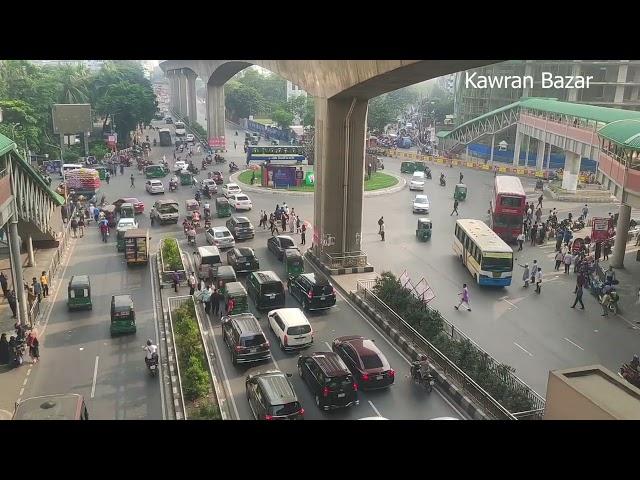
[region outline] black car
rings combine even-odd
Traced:
[[[348,368],[339,356],[333,352],[315,352],[309,355],[301,355],[298,360],[298,372],[310,389],[314,397],[317,406],[324,410],[346,407],[359,404],[358,395],[358,386]]]
[[[304,411],[293,388],[288,378],[290,374],[284,374],[277,370],[271,370],[263,372],[248,375],[245,382],[246,393],[250,408],[255,419],[268,420],[303,420]]]
[[[274,253],[279,260],[282,261],[284,257],[284,250],[291,248],[297,248],[293,240],[290,236],[282,235],[274,236],[268,239],[267,245],[269,250]]]
[[[231,353],[233,364],[257,362],[271,359],[270,345],[265,336],[257,320],[253,314],[249,313],[243,313],[235,315],[225,316],[221,318],[222,328],[222,333],[224,341]]]
[[[258,271],[260,267],[259,261],[256,257],[253,249],[246,247],[236,247],[227,252],[227,263],[235,270],[236,274]]]
[[[306,273],[288,279],[288,289],[290,294],[299,301],[305,311],[313,310],[328,309],[336,304],[336,292],[332,285],[323,276],[312,273]]]
[[[236,216],[234,215],[226,222],[226,226],[232,234],[236,240],[243,239],[247,239],[254,238],[255,234],[255,230],[254,227],[248,218],[243,216]]]

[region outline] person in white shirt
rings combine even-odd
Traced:
[[[523,232],[521,232],[517,237],[517,242],[518,240],[519,247],[518,251],[522,251],[523,249],[523,243],[525,239],[525,236]]]
[[[151,339],[148,339],[145,347],[143,347],[145,351],[145,363],[149,366],[151,361],[156,357],[157,359],[157,351],[158,349],[156,345],[154,345]]]

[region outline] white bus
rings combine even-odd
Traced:
[[[479,285],[506,286],[511,284],[513,265],[513,249],[508,245],[482,221],[473,219],[459,219],[456,223],[454,235],[453,249]]]
[[[178,136],[182,136],[186,135],[186,128],[184,123],[179,121],[178,121],[174,123],[175,129],[175,135]]]

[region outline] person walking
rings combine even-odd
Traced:
[[[34,294],[36,297],[38,302],[40,302],[42,298],[42,288],[41,284],[37,281],[36,277],[32,277],[32,285]]]
[[[604,312],[600,315],[603,316],[608,316],[608,312],[609,302],[611,301],[611,297],[609,291],[606,291],[603,295],[600,301],[603,311]]]
[[[531,240],[531,245],[534,246],[535,244],[538,225],[535,222],[531,228],[531,234],[530,232]]]
[[[212,315],[213,315],[218,318],[220,311],[220,302],[222,297],[221,296],[218,288],[214,288],[211,298]]]
[[[380,224],[380,231],[381,241],[385,241],[385,227],[384,222],[381,226]]]
[[[573,257],[570,251],[569,251],[564,255],[563,259],[565,275],[570,273],[570,267],[572,263]]]
[[[73,238],[77,238],[77,234],[78,222],[76,216],[74,216],[71,221],[71,228],[72,230]]]
[[[189,296],[190,295],[194,295],[195,290],[197,285],[197,282],[194,274],[192,271],[188,279],[188,283],[190,290]]]
[[[457,216],[459,215],[458,210],[459,201],[456,199],[454,199],[453,209],[450,215],[451,217],[455,211]]]
[[[561,251],[557,251],[555,257],[555,265],[554,269],[555,271],[559,271],[560,264],[563,262],[563,258],[564,256],[562,252]]]
[[[0,285],[2,289],[4,297],[8,297],[9,290],[8,289],[8,282],[7,278],[4,274],[4,272],[0,272]]]
[[[470,305],[469,302],[469,293],[468,288],[466,282],[465,284],[464,282],[462,291],[457,294],[461,296],[461,299],[458,305],[453,307],[457,310],[459,310],[459,308],[463,303],[466,304],[467,310],[471,311]]]
[[[379,232],[378,233],[380,234],[382,230],[382,226],[384,223],[384,222],[382,215],[378,221],[379,228]]]
[[[536,293],[540,294],[541,293],[542,273],[542,268],[538,267],[535,277],[536,287]]]
[[[517,237],[517,241],[519,246],[518,251],[522,251],[523,249],[523,245],[525,238],[525,236],[523,232],[521,232]]]
[[[300,233],[301,224],[299,215],[296,215],[296,233]]]
[[[603,254],[603,260],[608,260],[609,255],[611,252],[611,245],[609,240],[605,240],[603,243],[603,250],[602,248]]]
[[[301,233],[300,231],[301,237],[301,244],[304,245],[305,245],[306,225],[304,222],[301,227]]]
[[[289,233],[294,233],[294,232],[296,221],[297,216],[292,210],[291,217],[289,224]]]
[[[582,299],[583,293],[583,289],[582,285],[577,285],[575,292],[574,292],[576,296],[573,305],[569,308],[575,308],[576,304],[580,302],[581,308],[581,309],[585,309]]]
[[[124,173],[124,164],[120,164],[120,174],[123,175]],[[163,157],[164,159],[164,156]]]
[[[268,218],[267,213],[268,212],[264,211],[263,216],[263,230],[266,230]]]
[[[105,179],[108,185],[110,182],[110,177],[111,175],[108,170],[106,173],[105,171]]]
[[[43,293],[43,297],[46,298],[48,295],[49,291],[48,280],[48,276],[46,275],[46,271],[42,271],[40,279],[40,282],[42,286]]]
[[[582,214],[583,220],[587,225],[587,219],[589,211],[588,206],[586,203],[582,209]]]
[[[80,237],[81,239],[84,235],[84,231],[85,223],[84,217],[85,216],[81,215],[78,220],[78,226]]]
[[[541,208],[537,208],[535,212],[535,217],[536,223],[540,224],[541,222],[542,214],[542,210]]]
[[[463,177],[464,177],[462,172],[460,172],[459,177],[459,183],[462,183],[463,179]]]
[[[130,188],[134,188],[135,186],[135,179],[133,173],[130,175],[130,179],[131,183]]]
[[[538,198],[538,202],[537,206],[541,209],[542,209],[543,199],[543,194],[541,194]]]
[[[530,280],[530,276],[531,277],[528,263],[525,263],[525,265],[518,265],[524,269],[523,272],[522,279],[524,283],[523,288],[528,288]]]
[[[172,280],[175,293],[178,293],[178,289],[180,278],[179,279],[179,274],[176,272],[174,272],[172,276]]]
[[[29,349],[29,354],[31,358],[31,363],[34,364],[39,361],[39,342],[34,331],[32,329],[28,335],[26,339],[26,345]]]
[[[16,295],[14,290],[12,289],[9,293],[7,297],[7,300],[9,304],[10,308],[12,312],[12,318],[16,319]]]
[[[281,218],[281,225],[283,233],[286,233],[287,229],[287,226],[288,214],[283,214]]]

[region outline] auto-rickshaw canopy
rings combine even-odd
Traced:
[[[285,271],[288,276],[295,276],[304,273],[304,263],[303,258],[299,250],[294,248],[289,248],[284,251],[284,257]]]
[[[465,200],[467,195],[467,188],[466,184],[460,183],[455,185],[454,198],[458,200]]]
[[[402,162],[401,165],[401,173],[408,173],[412,174],[416,171],[416,167],[414,162]]]

